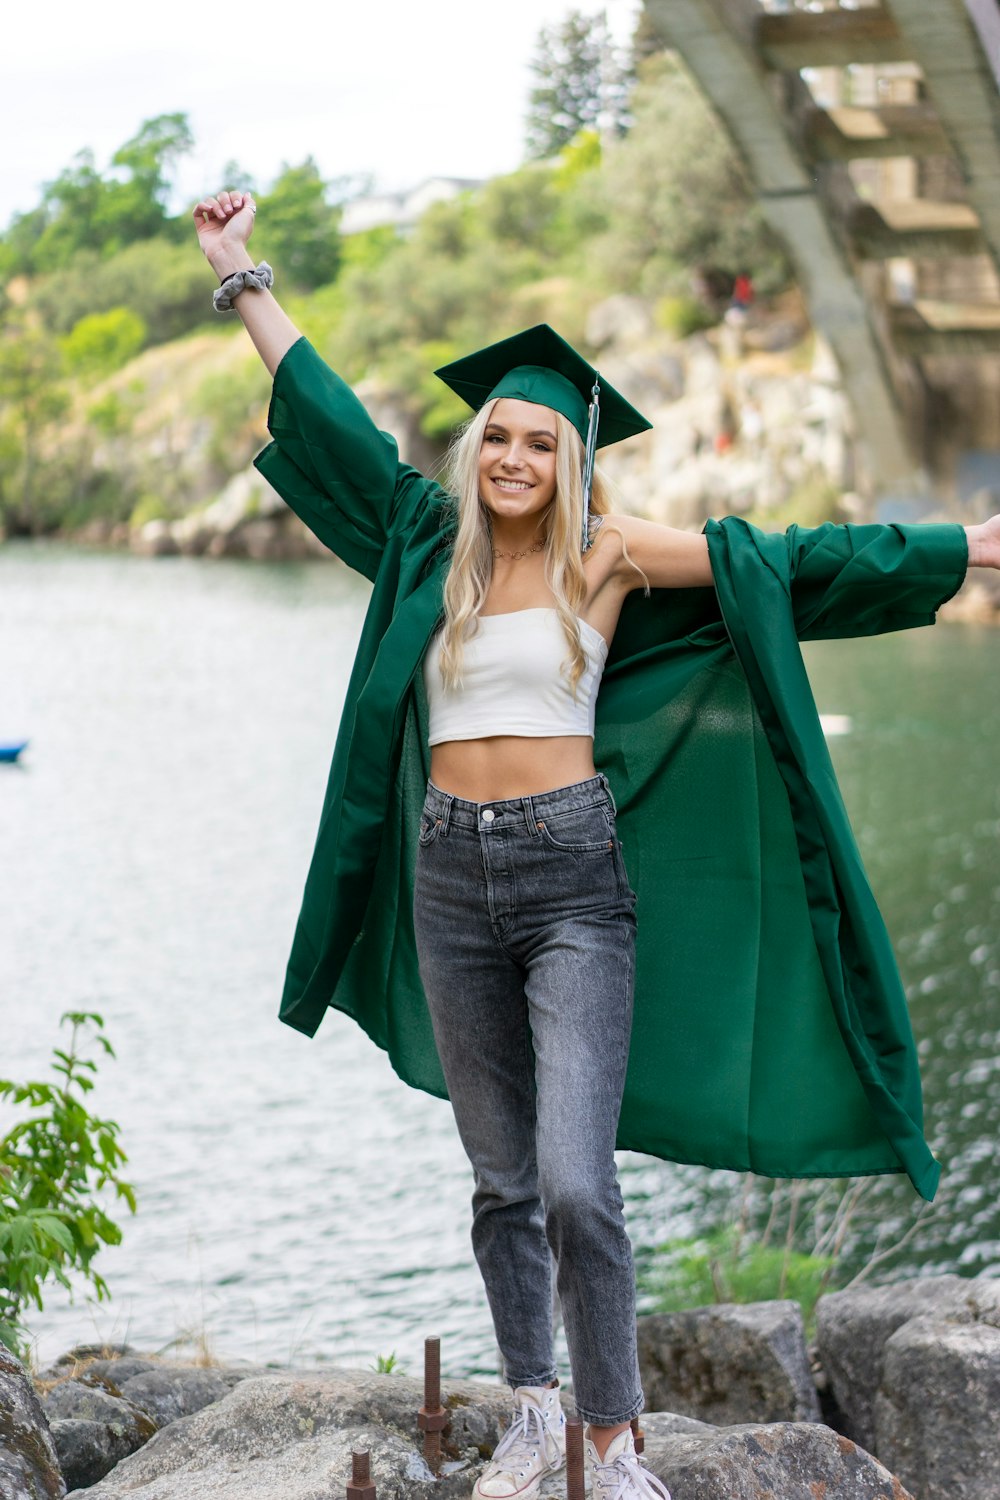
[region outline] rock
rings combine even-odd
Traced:
[[[995,1500],[1000,1496],[1000,1449],[997,1414],[1000,1409],[1000,1329],[983,1323],[957,1324],[923,1316],[901,1326],[885,1344],[881,1387],[875,1401],[876,1446],[880,1456],[922,1500]]]
[[[718,1424],[754,1422],[818,1422],[820,1417],[818,1398],[808,1362],[800,1306],[793,1300],[742,1305],[723,1304],[639,1318],[639,1365],[648,1408],[657,1411],[666,1410]]]
[[[848,1439],[819,1424],[747,1425],[709,1429],[703,1433],[676,1432],[664,1435],[655,1430],[652,1417],[648,1420],[645,1458],[651,1470],[666,1483],[674,1500],[913,1500],[900,1483],[882,1464]]]
[[[134,1500],[304,1500],[343,1495],[350,1476],[352,1450],[368,1448],[379,1500],[417,1500],[434,1495],[443,1500],[467,1500],[473,1481],[498,1439],[511,1405],[507,1388],[445,1382],[444,1399],[451,1413],[451,1430],[445,1437],[446,1462],[441,1480],[433,1480],[422,1459],[423,1440],[416,1421],[423,1388],[416,1380],[355,1371],[268,1374],[244,1379],[221,1401],[171,1424],[86,1493],[93,1500],[109,1500],[122,1495]]]
[[[176,556],[181,549],[172,534],[171,525],[167,520],[156,519],[147,522],[133,531],[131,535],[132,550],[140,555],[147,556]]]
[[[587,318],[585,340],[596,351],[604,351],[608,345],[620,348],[645,340],[653,331],[654,321],[650,304],[639,297],[626,294],[616,294],[600,302],[592,308]]]
[[[159,1427],[196,1412],[222,1399],[243,1380],[264,1373],[258,1369],[183,1367],[151,1364],[145,1369],[126,1375],[112,1364],[107,1371],[112,1379],[119,1379],[122,1396],[147,1413]],[[120,1366],[126,1366],[134,1362],[121,1361]]]
[[[4,1346],[0,1345],[0,1495],[5,1500],[61,1500],[65,1489],[52,1436],[43,1410],[26,1372],[19,1362]]]
[[[817,1303],[817,1344],[821,1361],[843,1419],[841,1430],[870,1451],[878,1452],[875,1427],[875,1400],[882,1378],[885,1346],[896,1330],[916,1317],[926,1315],[950,1319],[968,1317],[980,1294],[992,1298],[987,1288],[1000,1284],[949,1276],[923,1277],[880,1288],[862,1288],[824,1295]]]
[[[143,1410],[121,1395],[106,1375],[87,1371],[83,1377],[59,1381],[43,1398],[43,1407],[51,1428],[62,1471],[68,1487],[81,1488],[93,1485],[123,1459],[147,1442],[157,1430],[157,1423]]]

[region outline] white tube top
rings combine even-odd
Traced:
[[[527,736],[593,736],[597,694],[609,648],[602,634],[589,623],[578,619],[582,645],[587,661],[573,696],[564,666],[570,649],[556,609],[543,607],[478,617],[478,630],[464,645],[461,688],[445,690],[439,665],[442,630],[434,636],[424,657],[423,670],[430,717],[429,744],[502,735]]]

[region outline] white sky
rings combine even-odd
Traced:
[[[93,148],[99,169],[144,120],[161,113],[187,111],[197,146],[178,172],[178,206],[218,187],[222,165],[235,158],[265,187],[282,166],[312,154],[325,177],[372,172],[380,188],[410,187],[431,174],[484,177],[516,167],[521,159],[530,60],[540,26],[563,20],[572,8],[591,13],[604,9],[617,36],[629,36],[639,0],[504,0],[496,6],[463,0],[335,0],[311,4],[304,0],[172,0],[156,6],[137,0],[19,0],[6,6],[0,33],[0,226],[37,203],[41,184],[57,175],[83,147]]]

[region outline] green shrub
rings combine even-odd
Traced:
[[[54,1048],[52,1067],[58,1081],[33,1080],[23,1083],[0,1079],[0,1098],[27,1111],[0,1140],[0,1341],[16,1353],[25,1353],[26,1331],[22,1319],[28,1305],[43,1309],[42,1284],[54,1280],[72,1291],[71,1273],[84,1278],[102,1301],[109,1295],[107,1284],[92,1263],[102,1246],[120,1243],[121,1231],[105,1211],[104,1200],[109,1190],[135,1212],[134,1190],[118,1173],[128,1159],[118,1142],[118,1124],[87,1112],[85,1096],[93,1089],[97,1063],[83,1052],[88,1031],[92,1047],[107,1056],[115,1056],[99,1014],[67,1011],[60,1023],[70,1025],[70,1037],[65,1049]]]
[[[135,505],[129,517],[129,527],[136,530],[154,520],[169,519],[170,515],[169,509],[160,495],[147,493],[141,496]]]
[[[747,1239],[732,1227],[715,1230],[702,1237],[670,1241],[659,1247],[649,1268],[641,1276],[641,1287],[651,1301],[651,1311],[666,1312],[715,1303],[743,1303],[786,1298],[800,1302],[805,1322],[810,1324],[816,1301],[826,1288],[834,1263],[832,1256],[798,1252],[785,1243],[767,1244]]]
[[[714,325],[717,320],[709,308],[703,302],[692,296],[676,295],[661,297],[656,304],[655,315],[657,325],[672,336],[681,339]]]
[[[86,376],[107,375],[124,366],[142,348],[146,338],[146,326],[142,318],[130,308],[116,307],[105,312],[88,314],[76,323],[69,334],[59,340],[68,371]]]

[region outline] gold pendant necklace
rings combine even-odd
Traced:
[[[494,548],[492,549],[494,558],[506,558],[512,560],[517,560],[539,552],[543,549],[546,541],[542,540],[522,551],[510,552],[505,552]]]

